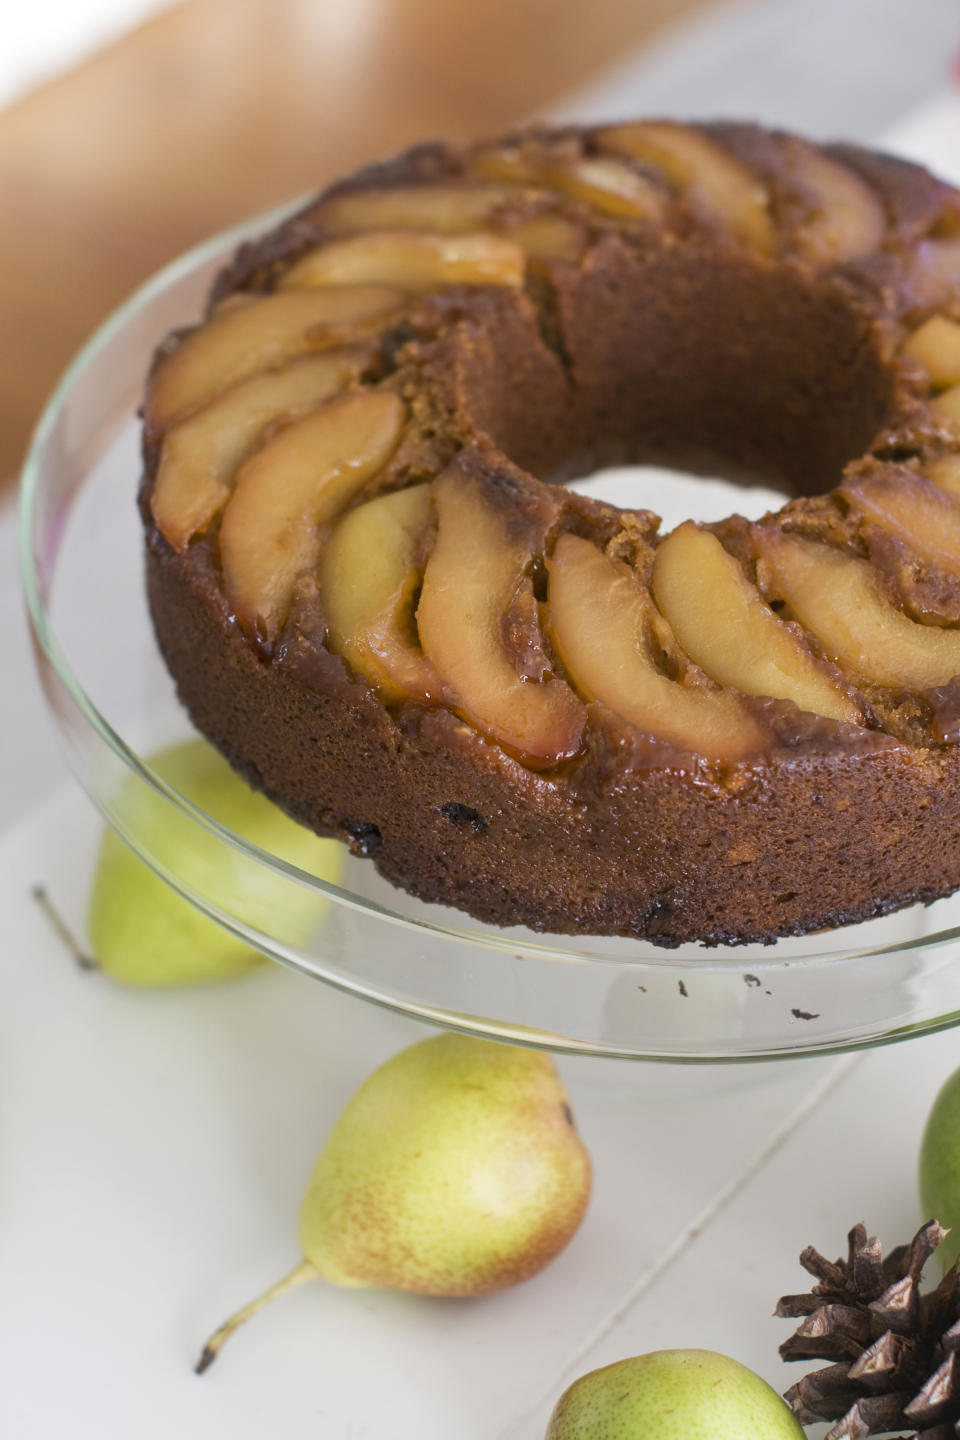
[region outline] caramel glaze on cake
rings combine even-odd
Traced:
[[[761,941],[868,918],[960,887],[960,424],[960,196],[913,165],[845,146],[820,147],[745,125],[654,123],[532,133],[462,151],[430,144],[335,186],[263,241],[243,247],[215,284],[206,325],[171,337],[156,355],[145,404],[145,516],[149,599],[160,645],[194,721],[252,782],[318,832],[340,836],[413,896],[461,907],[483,921],[556,932],[630,935],[663,944]],[[659,461],[778,485],[796,497],[761,521],[682,526],[664,538],[653,514],[618,510],[563,489],[562,481],[612,462]]]

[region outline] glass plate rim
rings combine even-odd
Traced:
[[[38,565],[36,507],[45,449],[78,380],[127,324],[164,291],[203,266],[226,256],[249,236],[266,231],[296,212],[308,197],[300,196],[225,228],[178,255],[137,286],[93,331],[65,368],[44,405],[27,446],[19,477],[18,551],[21,578],[29,622],[36,641],[82,718],[122,764],[193,822],[258,864],[266,865],[286,879],[323,893],[332,901],[397,926],[501,952],[527,951],[541,959],[609,963],[612,957],[601,952],[546,943],[531,938],[467,928],[404,914],[297,868],[226,828],[163,780],[121,736],[91,700],[60,646],[47,606],[46,589]],[[960,924],[934,933],[876,945],[842,945],[843,927],[836,928],[837,948],[808,955],[779,955],[745,957],[737,947],[703,947],[695,958],[679,957],[669,948],[650,945],[651,953],[616,956],[617,963],[637,963],[676,972],[691,967],[702,972],[724,973],[748,968],[765,974],[855,962],[874,957],[929,951],[960,940]],[[803,1054],[838,1053],[884,1043],[887,1035],[828,1045],[825,1050],[805,1049]],[[960,1020],[960,1014],[944,1017],[902,1027],[906,1036],[950,1027]],[[694,1057],[663,1057],[681,1064]],[[698,1063],[726,1063],[722,1061],[696,1057]],[[586,935],[584,941],[618,938]]]

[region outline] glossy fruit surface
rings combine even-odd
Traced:
[[[935,1218],[951,1231],[936,1251],[936,1257],[945,1271],[960,1258],[960,1068],[947,1079],[940,1090],[927,1120],[921,1144],[919,1170],[920,1197],[924,1218]]]
[[[759,1376],[736,1361],[714,1352],[699,1350],[665,1350],[627,1359],[589,1373],[574,1383],[560,1399],[546,1433],[546,1440],[799,1440],[805,1433],[782,1399]]]
[[[439,1295],[474,1295],[516,1284],[541,1270],[571,1238],[583,1216],[590,1190],[590,1161],[574,1126],[567,1098],[551,1057],[541,1052],[448,1034],[426,1040],[399,1053],[373,1073],[353,1096],[330,1135],[314,1171],[300,1214],[300,1241],[304,1253],[323,1277],[339,1285],[380,1287]]]

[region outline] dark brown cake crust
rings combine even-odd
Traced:
[[[323,605],[311,580],[303,581],[280,641],[268,654],[245,635],[230,612],[218,570],[216,527],[177,553],[158,531],[149,512],[158,448],[148,432],[143,494],[150,607],[163,654],[194,722],[250,781],[320,833],[340,836],[393,883],[424,900],[459,906],[484,921],[550,932],[630,935],[664,945],[761,941],[869,918],[914,901],[931,901],[960,887],[960,750],[937,742],[936,715],[950,712],[950,699],[900,695],[861,683],[872,721],[867,728],[816,719],[786,702],[750,701],[772,734],[768,753],[736,764],[709,762],[645,737],[598,704],[590,704],[584,748],[574,760],[538,772],[442,705],[387,703],[327,647]],[[417,398],[419,429],[401,448],[390,479],[396,487],[430,477],[450,461],[508,475],[514,466],[553,479],[623,459],[659,459],[775,481],[802,498],[833,489],[849,461],[867,469],[914,463],[944,447],[944,431],[917,399],[915,377],[892,356],[912,315],[914,249],[955,202],[953,192],[913,166],[843,146],[832,151],[880,193],[890,221],[886,244],[866,261],[816,273],[789,253],[764,263],[698,221],[670,237],[641,224],[628,231],[598,219],[582,261],[548,265],[520,292],[455,291],[425,300],[417,321],[384,340],[379,373],[402,394]],[[243,248],[216,283],[214,301],[239,290],[267,291],[290,261],[324,239],[315,204],[261,243]],[[804,206],[783,165],[784,139],[747,127],[703,128],[764,175],[785,233]],[[347,182],[355,186],[420,183],[458,173],[463,157],[431,145]],[[618,512],[564,491],[562,528],[610,540],[625,522]],[[787,505],[776,522],[785,529],[834,538],[845,525],[843,511],[800,498]],[[868,551],[863,535],[849,525],[841,540],[857,555]],[[736,551],[737,524],[716,531]]]

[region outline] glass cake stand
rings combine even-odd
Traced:
[[[960,1022],[960,896],[852,927],[761,946],[663,949],[627,939],[555,937],[483,926],[458,911],[419,903],[382,881],[370,863],[345,853],[338,884],[307,874],[222,826],[154,774],[144,756],[193,732],[153,640],[142,580],[142,537],[134,499],[140,470],[135,413],[153,346],[167,331],[197,318],[212,274],[240,240],[276,224],[278,211],[215,238],[160,272],[105,323],[72,364],[43,413],[23,475],[21,544],[24,582],[40,677],[73,770],[102,814],[143,860],[195,905],[269,956],[310,976],[418,1018],[479,1034],[570,1052],[672,1062],[766,1060],[832,1052],[891,1042]],[[698,484],[697,514],[711,498],[717,517],[745,505],[743,490]],[[284,916],[303,911],[305,890],[316,899],[316,923],[308,940],[285,933]],[[192,838],[217,851],[218,884],[204,883],[205,868],[190,861]],[[175,814],[183,840],[173,856],[156,843],[157,830]],[[636,480],[601,476],[601,492],[628,504],[623,484]]]

